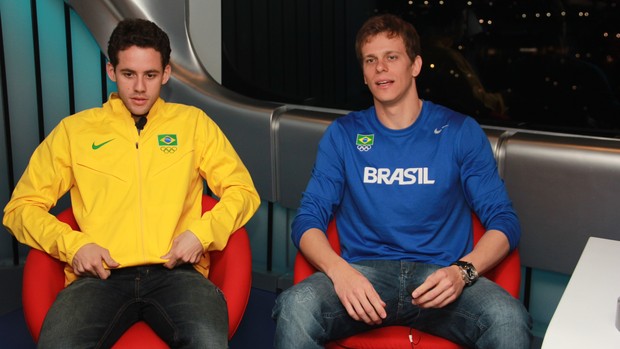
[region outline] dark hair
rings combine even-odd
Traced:
[[[363,61],[361,49],[364,44],[373,37],[381,33],[387,33],[389,38],[402,37],[407,54],[412,61],[421,53],[421,48],[419,35],[412,24],[393,14],[384,14],[372,17],[366,21],[357,33],[355,46],[356,54],[360,65]]]
[[[132,46],[137,46],[143,48],[153,48],[161,54],[162,62],[162,67],[166,67],[169,63],[171,50],[168,35],[154,23],[143,19],[133,18],[123,20],[119,23],[112,33],[108,43],[108,57],[112,65],[116,67],[118,63],[118,52],[127,49]]]

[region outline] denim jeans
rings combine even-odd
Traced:
[[[471,286],[464,289],[460,297],[454,302],[440,309],[421,309],[412,304],[411,292],[425,280],[427,276],[441,267],[434,265],[400,261],[365,261],[353,264],[355,268],[368,278],[386,305],[387,317],[380,326],[399,325],[407,326],[448,339],[471,348],[508,349],[529,349],[531,340],[531,318],[521,302],[513,297],[498,285],[483,277]],[[324,343],[369,330],[376,327],[351,319],[336,294],[331,280],[323,273],[318,272],[298,284],[286,290],[278,296],[273,312],[273,317],[276,321],[275,349],[300,349],[323,348]],[[419,341],[425,341],[423,335]]]
[[[207,348],[220,349],[228,347],[228,318],[226,302],[222,293],[212,282],[205,278],[190,265],[185,265],[169,270],[160,265],[123,268],[113,271],[107,280],[91,277],[79,278],[59,293],[57,298],[47,314],[41,332],[38,348],[110,348],[130,326],[138,321],[143,320],[172,348]]]

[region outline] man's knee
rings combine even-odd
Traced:
[[[283,292],[277,297],[272,316],[275,320],[291,321],[293,317],[305,316],[315,313],[318,300],[312,287],[302,283],[288,289]]]
[[[518,328],[527,328],[531,327],[531,317],[521,302],[516,299],[510,299],[512,300],[499,303],[492,307],[488,307],[488,316],[490,317],[489,324],[499,325],[514,326]]]
[[[529,348],[532,336],[531,330],[532,326],[532,322],[531,317],[521,302],[515,299],[488,308],[485,317],[484,325],[485,329],[482,336],[479,340],[480,347],[487,347],[491,348],[495,347],[510,348]],[[485,343],[488,345],[481,345]]]

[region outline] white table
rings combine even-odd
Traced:
[[[595,349],[620,348],[620,331],[616,330],[615,323],[617,301],[620,296],[620,241],[590,237],[550,322],[543,341],[542,349],[597,348]]]

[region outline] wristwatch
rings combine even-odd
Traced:
[[[464,281],[466,286],[470,286],[471,285],[477,280],[479,276],[477,271],[474,266],[470,263],[465,261],[460,261],[460,260],[450,264],[458,266],[461,271],[463,280]]]

